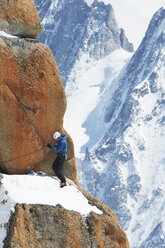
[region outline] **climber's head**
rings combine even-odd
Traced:
[[[59,132],[55,132],[53,135],[53,137],[55,140],[60,138],[61,136],[61,134]]]

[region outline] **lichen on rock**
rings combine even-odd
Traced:
[[[42,31],[42,27],[38,13],[34,4],[33,0],[1,0],[0,3],[0,30],[2,30],[9,34],[18,36],[26,38],[36,38]]]

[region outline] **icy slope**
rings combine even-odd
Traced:
[[[42,173],[40,174],[33,173],[28,175],[0,175],[0,220],[0,248],[4,247],[2,243],[4,239],[6,234],[5,223],[7,223],[9,219],[11,210],[13,213],[16,202],[17,203],[38,204],[42,204],[54,206],[58,204],[62,205],[65,209],[72,210],[79,212],[86,217],[91,210],[99,214],[103,213],[96,207],[92,206],[88,204],[88,201],[83,195],[76,187],[69,185],[63,188],[60,188],[58,179],[55,177],[47,175]]]

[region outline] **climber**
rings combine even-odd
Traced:
[[[51,149],[53,151],[57,153],[57,156],[52,166],[53,169],[57,177],[61,180],[61,184],[60,186],[61,188],[65,186],[66,186],[66,179],[63,172],[62,167],[65,159],[66,161],[67,147],[67,139],[65,135],[61,135],[61,133],[57,132],[56,131],[53,135],[53,139],[54,138],[56,143],[53,148],[50,144],[47,144],[47,147]]]

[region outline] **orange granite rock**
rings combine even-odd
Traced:
[[[18,247],[25,248],[29,247],[34,248],[38,247],[43,248],[47,247],[54,248],[56,247],[61,248],[88,248],[92,247],[105,248],[129,248],[129,244],[125,233],[122,229],[117,219],[112,211],[102,203],[100,208],[103,212],[103,214],[99,215],[92,212],[86,217],[82,217],[80,213],[73,211],[66,210],[60,205],[54,206],[38,205],[16,204],[15,213],[12,214],[10,220],[7,225],[7,234],[4,243],[4,248],[11,248]],[[95,197],[95,204],[97,207],[97,200]]]
[[[53,55],[50,49],[46,46],[34,40],[0,37],[0,159],[0,169],[5,172],[10,174],[19,173],[27,173],[32,170],[39,169],[47,173],[46,163],[50,169],[50,173],[53,174],[51,164],[55,158],[55,153],[49,150],[46,146],[47,143],[53,142],[52,136],[54,131],[61,130],[64,132],[63,127],[63,118],[66,108],[66,97],[63,84]],[[69,159],[66,163],[67,169],[67,176],[76,182],[76,171],[74,157],[73,144],[68,134],[68,141]],[[43,159],[44,163],[42,167],[39,164]]]
[[[35,38],[41,33],[42,29],[42,27],[38,13],[34,4],[33,0],[1,0],[0,3],[0,31],[5,31],[6,33],[22,37],[31,38]]]

